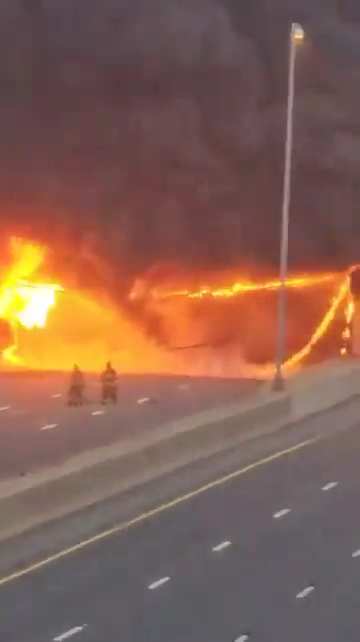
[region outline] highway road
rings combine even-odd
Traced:
[[[293,448],[279,456],[269,458],[197,492],[189,498],[155,512],[122,529],[29,573],[0,584],[0,639],[9,642],[144,642],[340,642],[358,642],[360,634],[359,605],[360,575],[360,435],[358,425],[341,432],[334,432],[327,438]]]
[[[25,474],[43,467],[60,463],[70,456],[87,449],[109,444],[122,438],[127,438],[205,409],[239,399],[253,390],[257,385],[255,381],[248,381],[145,375],[121,376],[119,380],[119,402],[117,407],[102,407],[99,403],[100,386],[97,377],[88,375],[87,380],[87,404],[81,408],[67,408],[66,403],[66,391],[69,379],[64,375],[52,373],[0,375],[0,480]]]

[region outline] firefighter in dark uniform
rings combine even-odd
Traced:
[[[75,364],[72,371],[70,380],[70,384],[68,396],[68,405],[73,406],[83,405],[83,396],[85,385],[85,380],[84,375],[80,368]]]
[[[102,372],[101,377],[102,390],[101,403],[104,404],[109,400],[114,404],[117,402],[117,374],[115,370],[112,366],[110,362],[107,362],[105,370]]]

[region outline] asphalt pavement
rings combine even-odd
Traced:
[[[358,425],[252,468],[243,474],[206,489],[190,498],[129,527],[19,578],[0,586],[0,639],[9,642],[59,642],[70,639],[76,642],[310,642],[358,642],[360,635],[359,602],[360,576],[360,515],[358,508],[360,497],[360,434]]]
[[[55,373],[17,373],[0,376],[0,480],[26,474],[47,466],[59,464],[69,457],[85,450],[109,444],[120,439],[131,437],[208,408],[234,401],[254,390],[257,385],[256,381],[147,375],[120,375],[118,389],[119,399],[116,407],[103,407],[99,404],[100,388],[98,377],[87,375],[86,404],[80,408],[68,408],[66,404],[66,392],[68,385],[68,376]]]

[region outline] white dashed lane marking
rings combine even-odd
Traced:
[[[356,558],[360,556],[360,549],[358,549],[352,553],[352,558]]]
[[[154,582],[148,586],[148,588],[149,590],[153,590],[158,588],[169,581],[170,579],[170,577],[164,577]]]
[[[87,625],[81,625],[83,626],[78,626],[73,628],[54,638],[54,642],[63,642],[63,641],[68,639],[76,634],[81,632],[85,629]]]
[[[52,394],[51,397],[52,398],[59,398],[63,395],[60,393],[54,393],[56,394]]]
[[[138,398],[137,403],[140,405],[148,402],[151,399],[148,397],[144,397],[139,399]]]
[[[94,416],[101,415],[105,413],[105,410],[96,410],[98,411],[93,411],[91,414]]]
[[[313,591],[315,587],[311,585],[310,585],[297,594],[296,597],[298,599],[302,599],[306,597]]]
[[[275,519],[279,519],[288,514],[291,510],[292,509],[285,508],[287,509],[283,509],[275,513],[274,512],[273,518]]]
[[[10,409],[11,407],[11,405],[5,405],[7,406],[2,406],[0,407],[0,411],[5,411]]]
[[[43,426],[41,428],[42,431],[53,429],[57,427],[58,425],[57,423],[53,423],[51,424],[46,424]]]
[[[215,552],[219,552],[231,546],[231,542],[229,541],[224,541],[220,543],[212,548],[212,551]]]
[[[330,490],[334,488],[338,485],[338,482],[331,482],[322,487],[322,491],[326,491]]]
[[[234,642],[247,642],[249,640],[249,636],[245,634],[246,635],[242,635],[234,640]]]

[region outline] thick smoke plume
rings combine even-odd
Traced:
[[[360,147],[360,11],[356,0],[124,0],[2,0],[0,12],[0,180],[3,230],[18,228],[67,251],[81,248],[100,257],[126,275],[142,272],[159,259],[207,267],[255,263],[276,266],[278,250],[284,139],[288,33],[291,20],[302,21],[307,35],[297,63],[290,254],[293,267],[344,266],[359,259]]]

